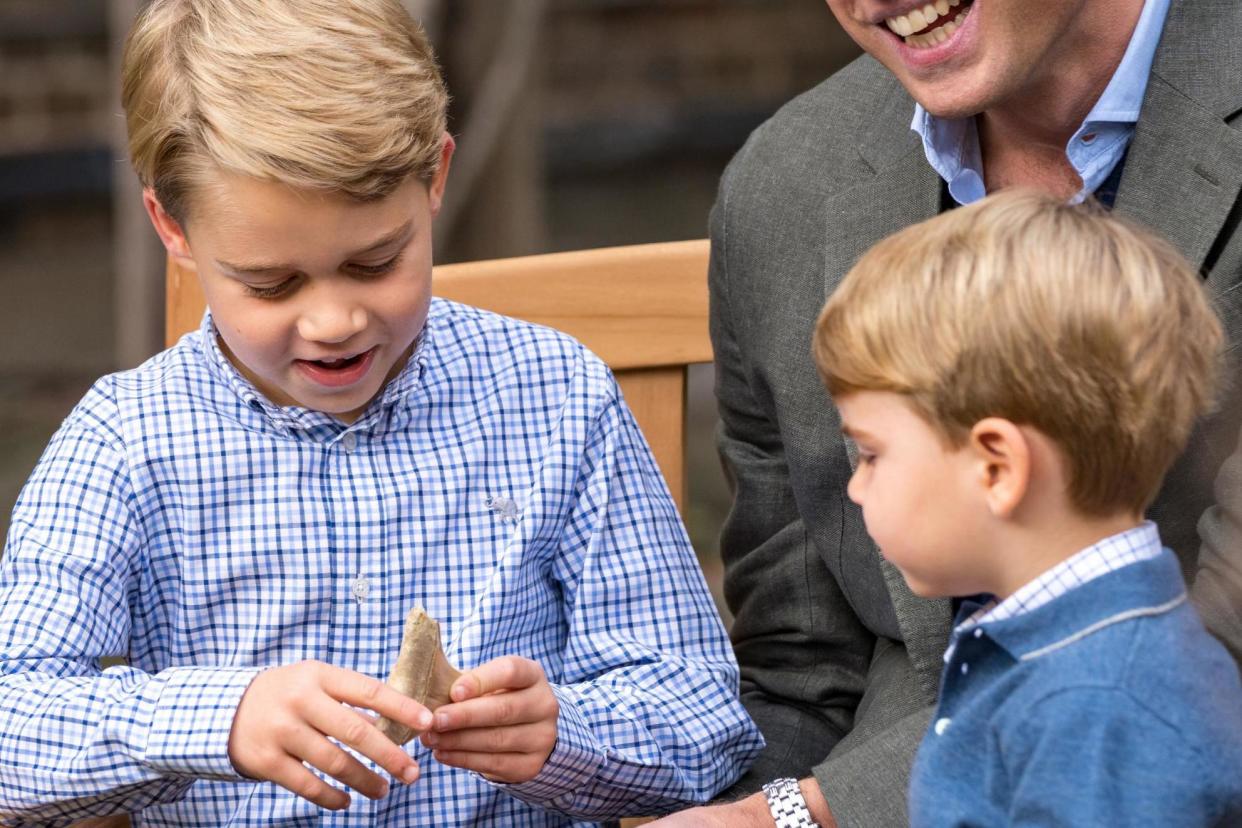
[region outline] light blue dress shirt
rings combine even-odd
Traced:
[[[606,366],[576,342],[560,333],[435,299],[419,347],[358,421],[348,426],[321,412],[272,406],[221,354],[211,321],[144,365],[100,380],[58,431],[19,498],[0,571],[0,820],[66,822],[116,810],[137,811],[138,826],[455,825],[553,826],[664,811],[709,798],[741,775],[763,742],[738,700],[739,668],[663,480]],[[498,786],[473,773],[440,765],[417,740],[406,745],[422,766],[422,779],[375,802],[355,794],[349,810],[329,813],[275,786],[242,778],[229,762],[227,744],[234,711],[250,680],[264,667],[314,659],[384,678],[396,660],[406,612],[417,603],[440,621],[446,655],[462,670],[510,653],[540,662],[560,703],[557,745],[541,773],[528,783]],[[129,664],[101,669],[99,658],[125,654]]]
[[[1122,60],[1103,93],[1065,147],[1068,159],[1083,181],[1083,187],[1071,201],[1077,204],[1096,191],[1123,157],[1132,138],[1169,6],[1170,0],[1146,0],[1138,22]],[[934,117],[917,103],[911,128],[920,135],[928,162],[948,185],[950,194],[957,203],[964,205],[982,199],[986,194],[981,155],[975,118],[945,119]]]

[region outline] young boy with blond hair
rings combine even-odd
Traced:
[[[917,594],[927,597],[989,596],[982,605],[964,600],[950,642],[937,711],[916,758],[909,795],[914,826],[1019,825],[1211,825],[1242,817],[1242,688],[1234,662],[1205,630],[1188,601],[1178,562],[1142,515],[1213,394],[1222,332],[1198,277],[1169,245],[1101,211],[1022,191],[1003,193],[904,230],[866,253],[828,301],[817,324],[813,353],[858,457],[848,496],[861,506],[869,533]]]
[[[446,93],[426,39],[396,0],[154,0],[135,22],[124,56],[124,99],[132,158],[155,229],[176,263],[198,274],[209,308],[200,328],[143,366],[100,379],[54,437],[16,505],[0,574],[0,816],[59,824],[85,817],[130,812],[141,825],[565,825],[661,811],[705,800],[738,777],[763,743],[737,699],[737,665],[667,490],[606,366],[565,335],[431,297],[432,221],[440,207],[455,142],[445,131]],[[383,683],[397,655],[406,612],[419,603],[439,622],[447,656],[461,670],[448,703],[433,713]],[[375,726],[379,715],[419,731],[422,740],[398,747]],[[128,663],[101,669],[100,659],[115,654]]]

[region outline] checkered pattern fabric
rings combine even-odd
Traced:
[[[564,825],[666,810],[709,797],[739,776],[763,742],[737,700],[738,668],[672,501],[607,368],[575,342],[555,332],[436,299],[415,356],[357,422],[347,427],[321,412],[272,406],[220,354],[211,321],[144,366],[100,380],[55,436],[19,499],[0,571],[0,817],[53,823],[120,810],[135,812],[140,825]],[[417,740],[407,745],[423,767],[423,779],[375,803],[357,794],[347,812],[324,812],[279,788],[239,778],[226,757],[231,717],[251,678],[266,666],[316,659],[378,677],[386,676],[398,651],[404,614],[417,603],[440,621],[447,656],[463,670],[508,653],[541,662],[561,703],[559,742],[541,774],[525,785],[495,785],[471,773],[438,765]],[[127,655],[129,665],[101,670],[101,656]]]
[[[1030,612],[1075,588],[1103,575],[1133,563],[1158,557],[1162,550],[1158,529],[1152,521],[1146,521],[1137,527],[1108,537],[1063,561],[1020,588],[1003,601],[987,603],[956,627],[957,632],[979,624],[1003,620]],[[951,648],[945,657],[947,662],[951,654]]]

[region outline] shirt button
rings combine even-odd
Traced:
[[[343,448],[346,452],[351,453],[357,448],[357,436],[352,432],[343,435],[341,442]]]
[[[980,628],[976,628],[974,631],[974,637],[978,639],[982,637],[984,631]]]
[[[363,603],[368,597],[370,590],[370,583],[368,579],[360,574],[351,583],[351,593],[359,604]]]
[[[962,663],[960,667],[960,671],[962,675],[966,675],[969,670],[969,663]]]
[[[934,727],[934,731],[937,736],[941,736],[947,729],[951,723],[951,719],[946,717],[947,718],[941,718],[936,721]]]

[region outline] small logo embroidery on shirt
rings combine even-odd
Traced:
[[[485,501],[486,507],[498,514],[503,522],[507,523],[516,524],[520,518],[521,510],[515,500],[509,498],[488,496]]]

